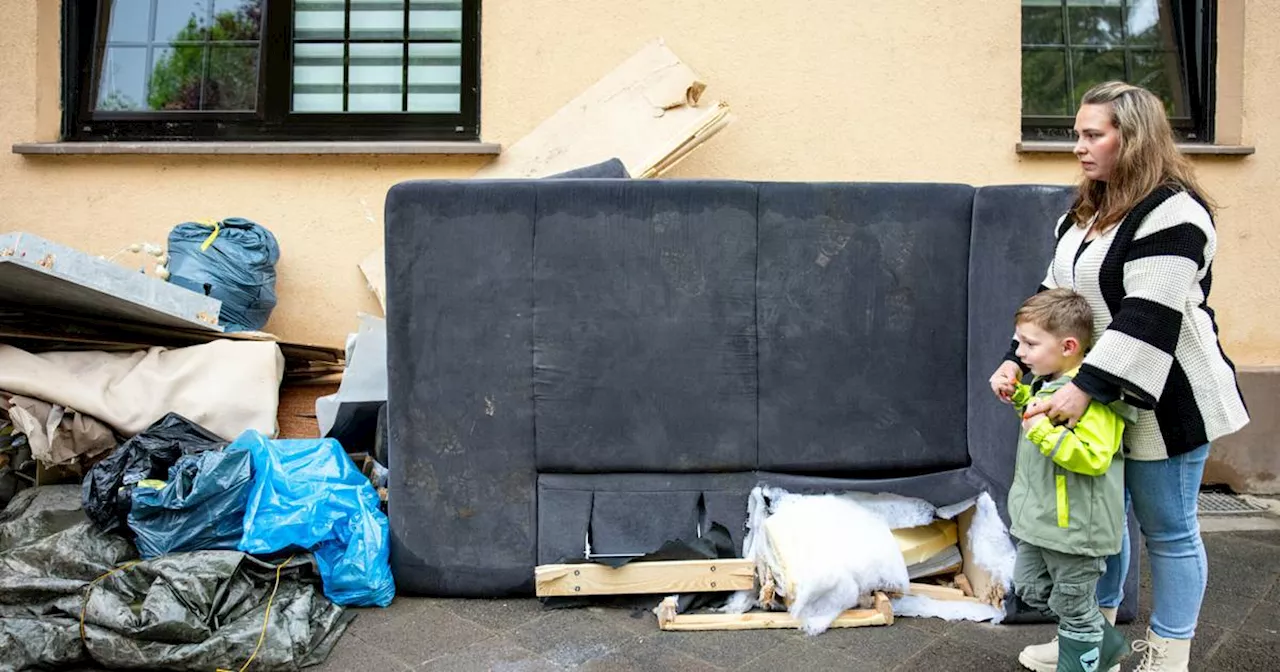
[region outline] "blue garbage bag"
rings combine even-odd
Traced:
[[[215,223],[186,222],[177,226],[169,233],[168,244],[170,282],[222,301],[219,323],[229,331],[262,330],[277,303],[275,266],[279,259],[280,251],[277,241],[268,229],[250,220],[232,217]]]
[[[247,506],[239,550],[254,554],[267,554],[293,548],[313,551],[322,580],[326,597],[342,606],[388,606],[394,597],[395,587],[389,564],[389,526],[386,516],[380,511],[377,493],[336,440],[270,440],[255,430],[247,430],[226,449],[246,449],[252,456],[254,480]]]
[[[241,448],[184,455],[170,468],[167,481],[149,479],[138,482],[133,490],[131,507],[127,520],[129,528],[134,532],[139,553],[145,560],[173,552],[212,550],[235,550],[241,539],[245,509],[252,483],[251,454]]]

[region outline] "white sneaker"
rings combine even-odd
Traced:
[[[1135,672],[1188,672],[1191,640],[1170,639],[1161,637],[1148,629],[1146,639],[1134,642],[1131,647],[1135,653],[1143,653],[1144,657]]]
[[[1024,667],[1035,672],[1056,672],[1059,648],[1058,639],[1055,635],[1052,641],[1044,644],[1026,646],[1020,653],[1018,658],[1019,662]]]

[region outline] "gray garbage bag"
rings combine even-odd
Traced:
[[[22,491],[0,515],[0,652],[0,671],[91,665],[117,669],[188,670],[239,669],[253,655],[252,670],[296,670],[323,662],[354,616],[325,599],[311,557],[301,553],[279,569],[279,586],[275,589],[278,566],[232,550],[174,554],[139,563],[132,544],[120,536],[99,531],[83,516],[77,486],[51,486]],[[254,656],[270,601],[264,641]],[[83,607],[84,637],[79,627]]]

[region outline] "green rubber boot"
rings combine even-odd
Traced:
[[[1059,652],[1057,664],[1057,672],[1104,672],[1116,665],[1128,654],[1130,650],[1122,633],[1109,624],[1105,624],[1103,638],[1100,642],[1089,642],[1077,640],[1060,630],[1058,634],[1059,638]]]

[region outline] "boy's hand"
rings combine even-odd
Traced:
[[[1039,423],[1039,422],[1047,417],[1044,413],[1038,413],[1034,415],[1025,416],[1022,425],[1024,433],[1028,432]]]
[[[1016,388],[1016,382],[1021,377],[1022,371],[1016,363],[1005,360],[993,374],[989,380],[992,391],[1003,403],[1011,403],[1011,398]]]

